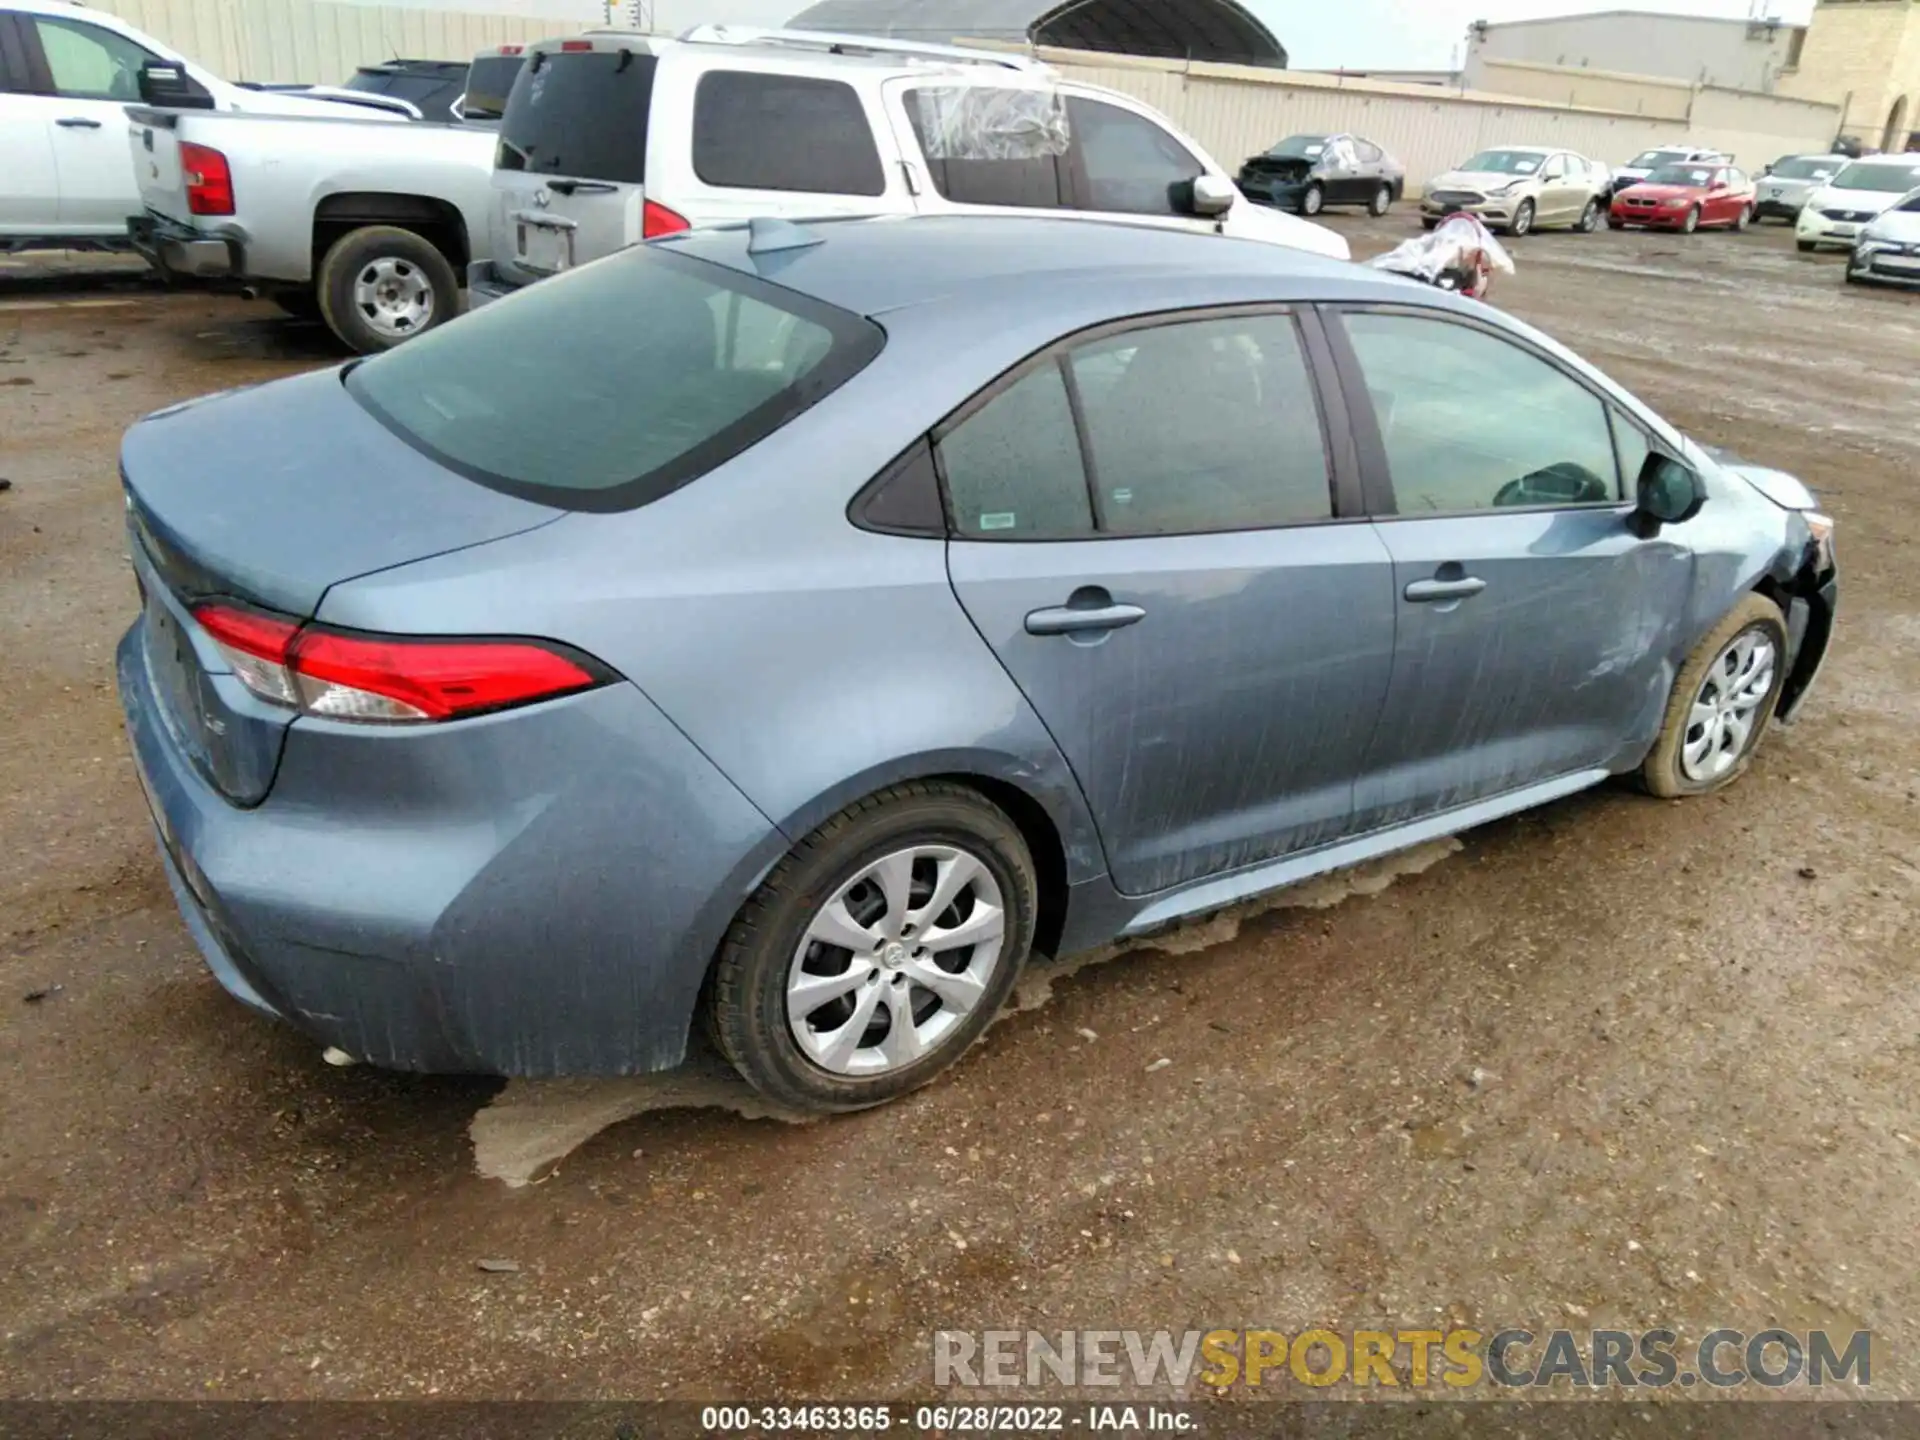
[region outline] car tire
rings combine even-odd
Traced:
[[[1817,242],[1805,240],[1796,240],[1796,249],[1801,253],[1813,253],[1817,248]]]
[[[931,1081],[957,1060],[988,1026],[1011,993],[1033,941],[1038,905],[1036,869],[1021,833],[1006,814],[970,788],[947,782],[916,782],[888,788],[838,813],[793,848],[746,903],[722,944],[707,990],[707,1025],[720,1051],[750,1085],[783,1108],[812,1113],[847,1113],[886,1103]],[[876,871],[907,856],[904,914],[932,903],[931,886],[948,876],[946,857],[965,857],[976,869],[941,916],[921,915],[923,936],[971,922],[982,904],[999,911],[998,950],[984,957],[981,944],[921,955],[911,929],[901,932]],[[817,927],[856,938],[880,937],[869,954],[810,937]],[[957,980],[951,992],[936,994],[913,979],[933,965]],[[913,1043],[894,1046],[902,1013],[908,1017]],[[833,907],[856,923],[851,930],[834,919]],[[807,1013],[795,1013],[810,998],[819,1000]]]
[[[1700,208],[1696,206],[1689,209],[1680,226],[1680,233],[1690,235],[1696,233],[1699,227],[1701,216]]]
[[[1318,182],[1312,182],[1303,193],[1300,202],[1300,214],[1309,217],[1316,217],[1323,212],[1325,205],[1325,194],[1323,186]]]
[[[1598,199],[1592,199],[1587,203],[1576,226],[1579,233],[1588,234],[1592,233],[1599,227],[1601,211]]]
[[[1524,200],[1516,210],[1512,220],[1506,228],[1509,234],[1516,238],[1522,238],[1531,233],[1536,213],[1536,209],[1533,200]]]
[[[268,297],[288,318],[306,321],[319,321],[323,319],[318,295],[313,289],[290,288],[271,291]]]
[[[361,355],[381,352],[455,317],[459,302],[458,280],[451,264],[428,240],[413,231],[391,226],[371,226],[352,231],[335,243],[322,261],[316,287],[322,317],[342,342]]]
[[[1383,184],[1376,189],[1369,203],[1369,213],[1377,219],[1388,214],[1394,199],[1392,187],[1387,184]]]
[[[1607,227],[1611,230],[1621,230],[1625,228],[1625,222],[1610,213],[1607,217]]]
[[[1660,733],[1638,776],[1647,792],[1664,799],[1707,794],[1726,787],[1746,771],[1771,722],[1786,675],[1787,629],[1780,608],[1764,596],[1750,593],[1694,648],[1675,681]],[[1750,640],[1772,647],[1764,693],[1750,694],[1757,670],[1739,670],[1738,646]],[[1736,693],[1752,700],[1750,707],[1725,707],[1728,680],[1745,676],[1746,685]],[[1723,715],[1744,714],[1747,728],[1732,750],[1724,742],[1736,738],[1736,728],[1723,723]],[[1699,708],[1715,709],[1713,719],[1700,719]]]
[[[1734,220],[1732,229],[1737,233],[1744,233],[1752,222],[1752,212],[1750,208],[1743,207]]]

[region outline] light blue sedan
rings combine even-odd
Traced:
[[[1626,775],[1661,797],[1720,789],[1805,697],[1827,649],[1837,595],[1830,522],[1796,479],[1713,457],[1555,342],[1496,311],[1375,271],[1255,243],[1083,220],[924,218],[702,231],[639,247],[546,282],[376,358],[163,411],[128,432],[122,462],[143,612],[120,646],[119,688],[177,900],[213,972],[238,999],[359,1060],[406,1069],[528,1075],[639,1073],[677,1064],[700,1017],[747,1080],[784,1104],[832,1112],[883,1103],[941,1073],[986,1027],[1030,957],[1087,949]]]

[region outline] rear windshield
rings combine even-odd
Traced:
[[[466,81],[466,93],[462,108],[465,118],[477,120],[498,120],[504,115],[509,94],[524,62],[524,57],[519,55],[497,55],[476,58],[470,66]]]
[[[801,294],[658,245],[641,245],[540,283],[351,368],[344,383],[351,395],[400,438],[477,483],[564,509],[618,510],[643,505],[700,476],[773,433],[842,385],[880,353],[885,335],[872,322]]]
[[[536,53],[515,82],[505,109],[497,160],[497,168],[626,184],[644,183],[649,111],[657,59],[653,55],[622,51]]]
[[[1889,192],[1903,194],[1920,184],[1920,165],[1906,165],[1864,162],[1853,162],[1830,181],[1833,189],[1844,190]]]

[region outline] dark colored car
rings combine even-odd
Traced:
[[[1688,235],[1701,228],[1722,226],[1743,231],[1753,220],[1756,188],[1745,174],[1732,166],[1711,163],[1671,164],[1653,172],[1647,179],[1615,194],[1608,217],[1609,228],[1638,227],[1675,230]]]
[[[1383,215],[1404,194],[1405,167],[1377,144],[1352,134],[1304,134],[1289,137],[1265,152],[1245,160],[1236,181],[1248,199],[1310,216],[1318,215],[1327,205],[1364,205],[1375,216]]]
[[[132,427],[121,450],[130,550],[144,609],[118,649],[119,692],[178,904],[215,977],[237,998],[358,1059],[398,1068],[528,1075],[638,1073],[677,1065],[701,1016],[741,1074],[780,1104],[835,1112],[881,1103],[932,1079],[984,1032],[1029,958],[1095,948],[1627,775],[1666,798],[1713,793],[1739,778],[1776,715],[1790,719],[1826,652],[1837,591],[1830,522],[1793,478],[1716,459],[1567,349],[1506,314],[1397,276],[1280,247],[1122,222],[948,216],[709,228],[631,247],[523,290],[380,356],[164,410]]]
[[[414,59],[400,59],[360,67],[344,88],[388,96],[414,104],[425,122],[495,124],[503,115],[507,96],[523,62],[523,47],[519,45],[507,45],[479,53],[470,63]]]

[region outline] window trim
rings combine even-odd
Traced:
[[[694,178],[709,189],[726,192],[841,196],[872,200],[884,199],[889,189],[888,161],[881,144],[882,136],[876,132],[876,120],[859,88],[847,80],[833,77],[747,67],[717,66],[703,70],[694,85],[687,132],[687,155]],[[740,76],[807,86],[834,87],[845,91],[858,111],[874,162],[873,179],[878,188],[870,190],[825,190],[810,186],[779,187],[744,185],[711,178],[703,169],[699,141],[700,101],[711,80],[737,80]]]
[[[1348,413],[1321,321],[1310,300],[1217,305],[1145,313],[1092,325],[1058,338],[1014,364],[959,404],[928,431],[951,541],[995,545],[1137,542],[1225,534],[1255,534],[1330,525],[1371,523],[1361,499],[1362,474],[1355,455],[1339,443],[1335,421]],[[1079,407],[1077,382],[1072,379],[1070,357],[1074,350],[1114,336],[1193,323],[1273,315],[1293,318],[1303,361],[1314,395],[1328,477],[1329,517],[1254,527],[1236,526],[1144,534],[1119,533],[1097,529],[1081,536],[988,537],[965,532],[957,521],[942,448],[944,439],[1012,387],[1050,365],[1062,368],[1087,485],[1096,486],[1097,466]],[[1090,510],[1097,527],[1102,513],[1095,497]]]
[[[1620,462],[1617,437],[1612,433],[1611,416],[1619,414],[1647,436],[1651,445],[1665,452],[1665,445],[1611,396],[1528,339],[1491,322],[1437,307],[1391,302],[1331,302],[1318,307],[1327,313],[1327,330],[1341,384],[1354,420],[1354,432],[1362,457],[1363,485],[1373,519],[1443,520],[1474,516],[1613,510],[1630,514],[1638,504]],[[1542,362],[1598,401],[1609,420],[1609,447],[1613,454],[1622,498],[1600,501],[1403,514],[1399,509],[1378,418],[1359,358],[1343,320],[1347,314],[1378,314],[1401,315],[1460,326],[1508,343]]]

